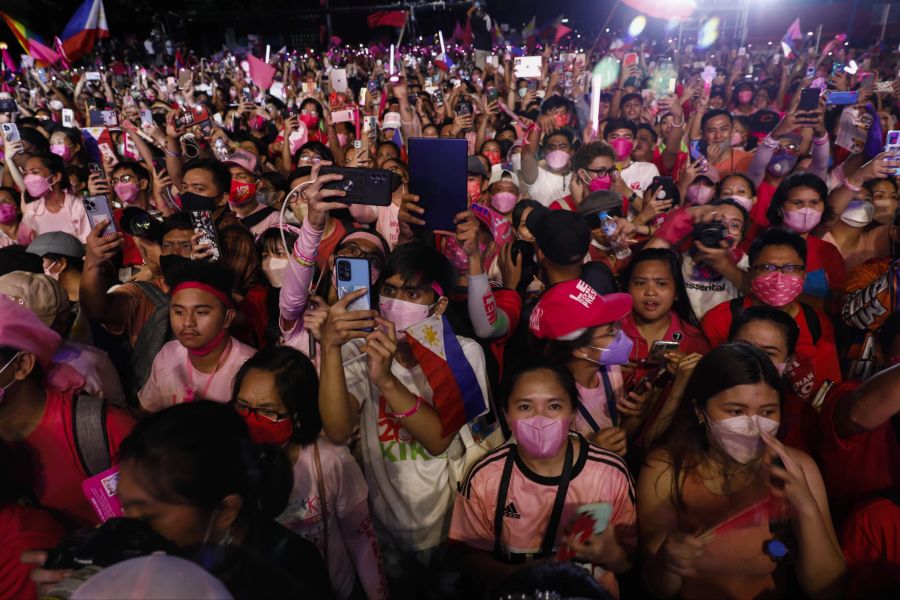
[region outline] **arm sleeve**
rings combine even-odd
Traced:
[[[757,147],[749,168],[747,174],[753,182],[755,186],[759,186],[764,177],[765,170],[774,153],[774,149],[769,147],[761,142]]]
[[[339,515],[339,525],[342,537],[347,547],[355,568],[358,577],[369,600],[381,600],[389,597],[386,577],[368,506],[368,502],[364,499],[349,510]]]
[[[509,329],[509,319],[505,312],[499,308],[489,283],[487,273],[476,275],[468,275],[468,292],[467,303],[469,315],[475,332],[479,338],[488,339],[500,337],[506,334]]]
[[[492,519],[488,512],[479,495],[481,489],[473,483],[470,488],[468,497],[457,492],[452,514],[451,523],[448,538],[460,542],[475,549],[488,551],[493,550],[494,536]],[[494,498],[497,490],[493,490]]]
[[[830,147],[829,143],[819,144],[812,143],[812,159],[809,167],[806,172],[819,176],[826,184],[829,180],[828,173],[828,163],[830,156]]]
[[[299,323],[306,306],[309,290],[309,285],[313,276],[314,266],[302,266],[291,256],[291,263],[285,275],[279,297],[279,306],[282,319]],[[317,231],[305,219],[294,247],[294,253],[298,253],[314,262],[318,254],[318,246],[324,231]]]

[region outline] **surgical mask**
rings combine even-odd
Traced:
[[[874,214],[874,206],[870,203],[864,200],[852,200],[841,215],[841,221],[850,226],[856,228],[863,228],[872,222]]]
[[[48,195],[51,190],[51,185],[49,182],[49,177],[45,177],[35,174],[29,174],[24,177],[24,181],[26,189],[31,196],[35,198],[42,198]]]
[[[535,458],[548,458],[556,455],[568,439],[569,424],[562,419],[554,419],[541,415],[535,415],[525,419],[510,419],[509,424],[517,444],[529,455]]]
[[[731,147],[739,147],[743,146],[743,140],[741,134],[738,132],[733,132],[731,139]]]
[[[519,98],[524,98],[527,93],[527,88],[519,88],[518,93],[518,95],[521,97]]]
[[[568,152],[561,150],[555,150],[548,153],[545,157],[547,164],[551,169],[558,170],[564,168],[570,159],[570,155]]]
[[[785,225],[794,232],[801,233],[806,233],[810,231],[818,225],[822,216],[822,212],[809,207],[805,207],[797,210],[783,210],[783,220]]]
[[[12,224],[16,222],[17,215],[17,211],[15,206],[5,203],[0,205],[0,224],[7,225]]]
[[[273,189],[265,188],[258,188],[256,195],[256,199],[258,203],[267,206],[274,207],[278,191]]]
[[[123,157],[126,155],[125,149],[126,151],[125,142],[121,142],[116,144],[116,149],[118,156]]]
[[[583,357],[584,359],[599,365],[623,365],[628,363],[633,347],[633,341],[621,330],[619,330],[610,345],[605,348],[601,348],[592,346],[585,346],[588,348],[600,351],[600,356],[598,361]]]
[[[288,259],[280,258],[263,258],[261,267],[272,287],[277,288],[282,288],[283,281],[288,264]]]
[[[121,201],[126,204],[131,204],[136,200],[139,194],[139,189],[136,183],[132,182],[120,182],[115,185],[114,188],[116,194]]]
[[[234,206],[242,206],[254,198],[258,188],[258,182],[249,183],[233,179],[232,178],[229,196],[229,203]]]
[[[737,95],[739,103],[746,104],[750,102],[753,98],[753,91],[740,91]]]
[[[736,202],[741,206],[749,213],[752,209],[754,204],[752,199],[748,197],[744,196],[737,195],[733,195],[729,197]]]
[[[714,188],[697,184],[688,188],[686,195],[687,204],[690,206],[698,206],[708,204],[712,199],[714,195]]]
[[[65,144],[51,144],[50,149],[51,153],[61,157],[63,161],[68,162],[72,157],[72,153],[70,148]]]
[[[60,276],[60,272],[52,272],[53,267],[57,264],[57,260],[49,264],[48,266],[43,269],[45,275],[48,277],[58,281]]]
[[[50,100],[49,105],[50,109],[54,111],[61,111],[64,107],[63,102],[57,99],[52,99],[54,100]]]
[[[399,333],[404,331],[408,328],[428,318],[431,311],[437,303],[430,305],[422,305],[394,298],[389,298],[382,296],[379,299],[379,307],[381,315],[386,319],[394,323],[397,332]]]
[[[515,171],[521,171],[521,153],[515,153],[510,157],[510,161],[511,165]]]
[[[789,174],[796,165],[798,161],[798,157],[787,153],[777,151],[773,156],[766,168],[767,172],[771,175],[777,177],[783,177]]]
[[[0,387],[0,403],[1,405],[5,395],[6,390],[16,381],[14,377],[9,383]],[[0,373],[3,373],[23,352],[18,352],[0,369]]]
[[[617,162],[622,162],[628,160],[634,148],[633,141],[623,138],[617,138],[610,143],[616,154],[616,158]]]
[[[515,206],[517,199],[517,195],[511,192],[497,192],[491,196],[491,204],[496,210],[504,214],[510,212]]]
[[[339,144],[339,146],[343,147],[347,145],[349,138],[348,134],[339,133],[338,132],[337,137]]]
[[[300,121],[310,130],[318,128],[320,119],[317,115],[301,114],[300,117]]]
[[[751,279],[751,293],[767,305],[780,308],[790,304],[803,292],[804,278],[787,275],[777,271]]]
[[[246,416],[241,415],[248,427],[250,437],[253,442],[257,444],[268,444],[283,447],[290,441],[293,431],[293,427],[291,419],[287,418],[277,421],[272,421],[253,412],[251,412]]]
[[[610,174],[607,174],[602,177],[596,177],[588,179],[588,188],[591,193],[598,191],[603,191],[611,189],[612,185],[612,178]]]
[[[761,456],[765,448],[765,444],[760,435],[761,431],[774,436],[780,426],[779,422],[757,415],[751,416],[744,415],[718,420],[712,420],[707,415],[707,426],[710,438],[717,446],[738,463],[745,464]]]

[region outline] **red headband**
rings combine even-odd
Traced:
[[[205,283],[194,281],[187,281],[179,284],[172,291],[172,298],[178,292],[185,289],[197,289],[209,293],[221,302],[227,308],[233,308],[233,303],[230,297],[218,289]]]

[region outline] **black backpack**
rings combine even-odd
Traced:
[[[812,307],[804,303],[800,302],[800,306],[805,318],[812,339],[813,345],[817,344],[821,337],[821,324],[817,313]],[[730,310],[733,322],[743,310],[743,305],[744,297],[735,297],[730,302]]]
[[[156,286],[148,282],[132,282],[137,285],[145,296],[149,298],[155,307],[154,311],[145,323],[131,351],[129,363],[129,374],[126,392],[130,400],[136,399],[138,391],[143,387],[149,377],[154,359],[164,344],[173,339],[169,319],[169,307],[170,297]]]

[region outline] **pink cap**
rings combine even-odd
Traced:
[[[633,301],[631,295],[626,293],[616,293],[601,295],[582,279],[566,281],[555,285],[544,292],[531,314],[529,329],[537,338],[555,340],[573,340],[589,328],[619,321],[631,312]]]
[[[254,154],[246,150],[238,149],[233,152],[224,162],[225,166],[235,165],[243,168],[251,173],[258,174],[259,159]]]
[[[42,323],[34,313],[23,305],[13,301],[7,297],[0,295],[0,345],[22,351],[34,354],[39,364],[43,367],[47,367],[61,342],[61,337],[54,331]]]

